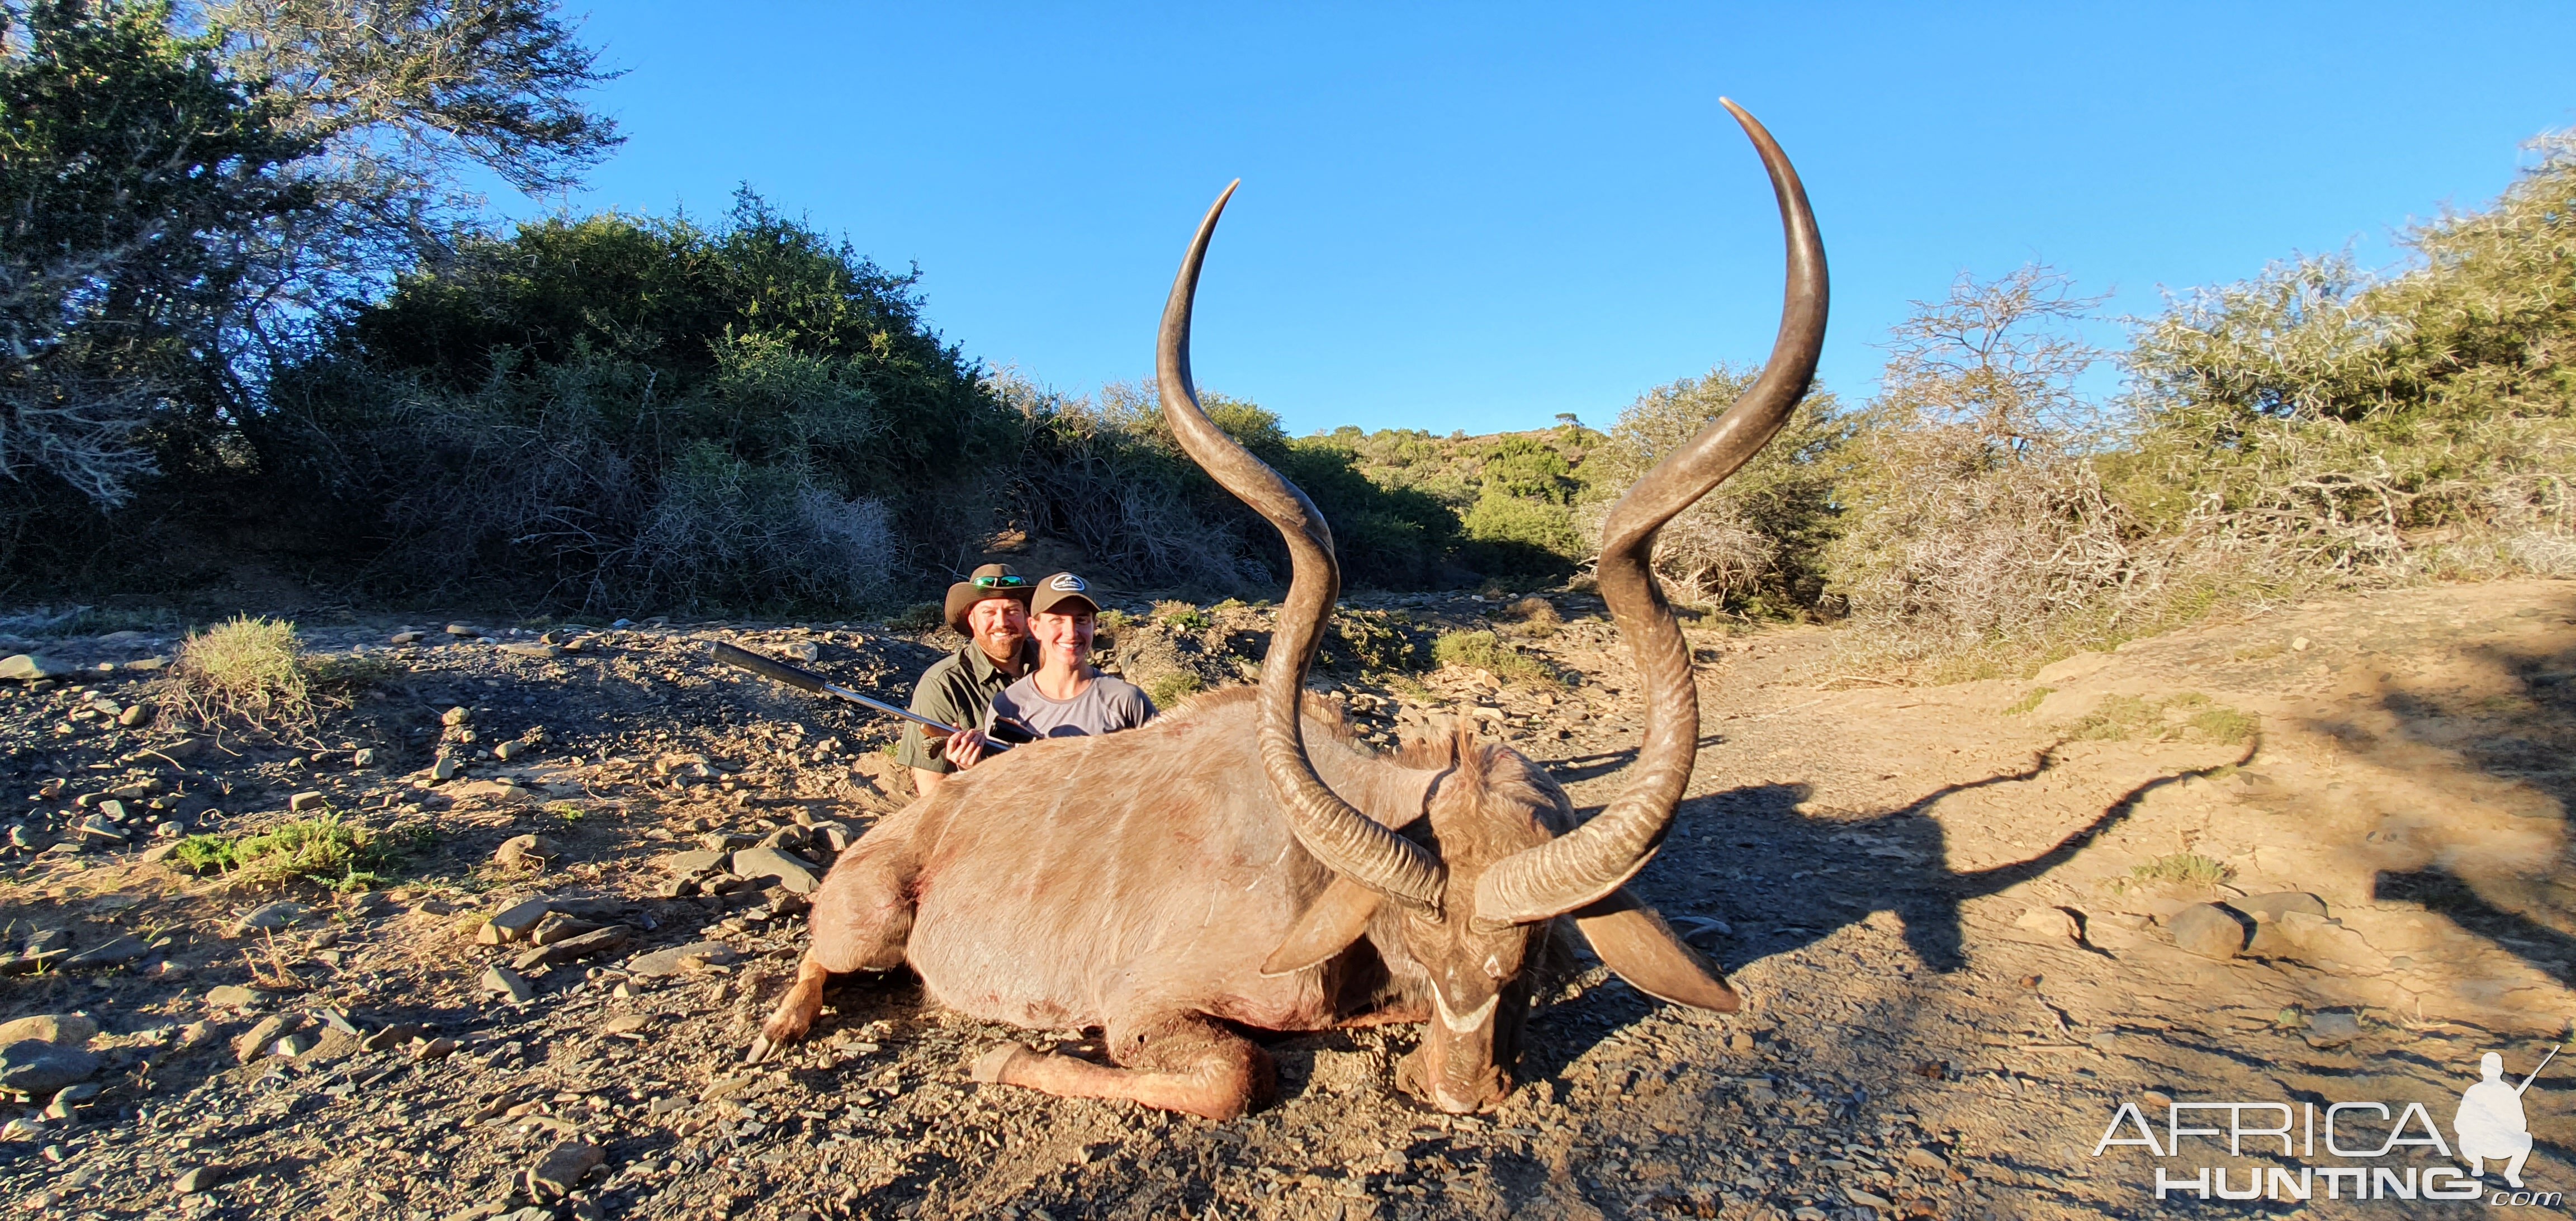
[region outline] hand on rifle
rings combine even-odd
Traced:
[[[943,758],[953,767],[960,771],[973,767],[983,758],[988,740],[982,729],[969,727],[950,735],[941,752]]]

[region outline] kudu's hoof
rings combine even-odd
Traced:
[[[987,1084],[1000,1083],[1008,1068],[1026,1049],[1014,1042],[1007,1042],[984,1053],[975,1059],[970,1067],[970,1078],[975,1082]]]
[[[745,1054],[744,1064],[759,1064],[773,1057],[780,1046],[764,1034],[755,1037]]]

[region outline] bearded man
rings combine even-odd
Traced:
[[[967,645],[928,667],[915,687],[910,711],[950,726],[972,728],[982,725],[995,695],[1036,668],[1037,654],[1029,633],[1028,606],[1033,591],[1030,582],[1005,564],[986,564],[948,589],[945,606],[948,625],[968,638]],[[917,794],[927,797],[959,767],[960,738],[970,739],[975,748],[968,762],[981,755],[981,732],[939,736],[915,723],[905,731],[896,757],[910,768]]]

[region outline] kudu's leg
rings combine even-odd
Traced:
[[[1061,1054],[1041,1053],[1011,1042],[980,1056],[970,1071],[976,1081],[1021,1086],[1060,1096],[1125,1099],[1150,1107],[1223,1120],[1237,1117],[1275,1093],[1275,1067],[1268,1054],[1214,1020],[1197,1014],[1160,1014],[1149,1019],[1114,1021],[1106,1032],[1106,1049],[1116,1068]]]
[[[795,981],[764,1023],[762,1034],[752,1049],[752,1059],[762,1059],[775,1047],[804,1038],[820,1010],[828,976],[856,971],[887,971],[903,965],[915,910],[910,890],[919,866],[907,828],[884,825],[851,847],[834,865],[816,892],[809,923],[809,944]]]

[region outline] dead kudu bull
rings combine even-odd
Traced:
[[[1102,1027],[1108,1064],[1006,1044],[975,1062],[972,1076],[1068,1096],[1119,1098],[1220,1119],[1242,1113],[1272,1087],[1269,1057],[1235,1030],[1305,1031],[1390,1022],[1427,1022],[1419,1047],[1398,1068],[1399,1085],[1446,1112],[1473,1112],[1505,1097],[1540,963],[1565,917],[1617,974],[1654,997],[1727,1013],[1739,1000],[1716,971],[1623,889],[1660,847],[1693,768],[1699,717],[1687,645],[1647,566],[1657,529],[1742,465],[1768,441],[1809,385],[1826,324],[1827,280],[1820,241],[1795,170],[1761,125],[1728,102],[1769,168],[1788,236],[1788,284],[1781,332],[1761,378],[1729,412],[1642,478],[1605,523],[1598,586],[1633,653],[1645,693],[1648,729],[1625,791],[1579,827],[1564,791],[1532,760],[1464,732],[1392,757],[1361,747],[1302,688],[1339,588],[1330,531],[1304,495],[1221,433],[1199,409],[1188,363],[1192,302],[1205,251],[1226,199],[1209,210],[1178,274],[1161,327],[1157,366],[1165,417],[1192,458],[1282,531],[1294,566],[1259,689],[1205,697],[1134,732],[1037,742],[969,771],[880,824],[838,861],[816,897],[810,946],[793,987],[766,1022],[757,1056],[810,1030],[829,974],[913,967],[937,1001],[982,1019],[1044,1030]]]

